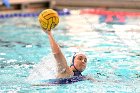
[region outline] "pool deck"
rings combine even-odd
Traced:
[[[54,0],[56,1],[56,5],[55,6],[57,7],[62,6],[77,7],[75,6],[82,7],[96,7],[111,8],[126,8],[130,9],[131,8],[140,9],[140,0]]]
[[[104,8],[110,10],[114,10],[127,11],[140,12],[140,0],[9,0],[11,7],[12,8],[7,9],[2,3],[1,1],[0,4],[0,12],[19,11],[36,11],[42,9],[49,8],[64,9],[62,8],[75,9],[96,8]]]

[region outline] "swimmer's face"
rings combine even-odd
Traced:
[[[85,71],[84,70],[86,67],[87,61],[87,57],[83,54],[80,54],[76,55],[76,56],[74,60],[74,64],[77,69],[77,70],[81,71]]]

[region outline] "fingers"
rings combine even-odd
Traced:
[[[43,28],[42,29],[45,33],[49,32],[49,31]]]
[[[51,31],[43,29],[42,30],[49,35],[51,34]]]

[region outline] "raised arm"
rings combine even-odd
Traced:
[[[48,37],[51,47],[53,53],[57,63],[57,65],[59,77],[68,77],[71,73],[69,72],[71,72],[68,65],[67,64],[66,59],[61,50],[59,46],[56,42],[55,39],[54,39],[52,34],[51,31],[48,31],[44,30],[45,33],[47,33]]]

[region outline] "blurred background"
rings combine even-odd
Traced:
[[[0,93],[80,93],[100,93],[140,93],[140,32],[140,0],[0,0]],[[57,27],[53,29],[55,33],[53,33],[60,46],[65,54],[69,65],[72,56],[77,49],[84,51],[88,56],[88,64],[87,68],[83,73],[83,75],[89,75],[93,77],[98,80],[105,81],[103,82],[94,82],[84,81],[69,85],[57,86],[47,86],[43,87],[39,86],[38,87],[30,86],[29,82],[25,82],[29,75],[33,75],[33,80],[37,78],[42,79],[41,77],[50,78],[52,74],[48,74],[40,68],[55,67],[49,63],[53,63],[52,57],[48,57],[45,61],[51,60],[48,64],[40,66],[37,70],[35,68],[34,72],[36,76],[29,72],[37,65],[42,62],[41,59],[49,55],[51,51],[48,40],[45,33],[41,30],[40,25],[38,20],[38,16],[41,11],[48,8],[52,8],[56,10],[60,16],[60,21]],[[112,82],[116,80],[124,82]]]
[[[115,11],[114,10],[131,11],[140,11],[140,0],[1,0],[0,3],[0,9],[1,13],[3,11],[22,11],[20,10],[25,11],[37,11],[41,9],[51,8],[60,9],[66,8],[71,9],[75,9],[92,8],[102,8]]]

